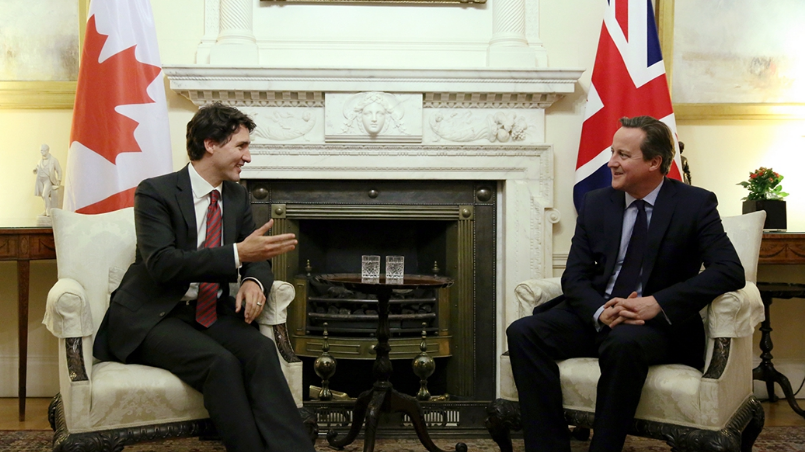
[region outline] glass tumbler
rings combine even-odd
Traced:
[[[386,276],[387,282],[400,283],[403,281],[404,275],[404,256],[386,256]]]
[[[380,274],[380,256],[376,255],[362,255],[362,261],[361,272],[362,280],[369,281],[378,281]]]

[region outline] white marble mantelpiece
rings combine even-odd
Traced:
[[[498,69],[490,68],[468,69],[383,69],[361,68],[277,68],[255,67],[226,67],[203,65],[165,66],[163,70],[169,78],[172,89],[190,98],[189,92],[213,92],[230,91],[243,92],[245,99],[253,92],[308,92],[313,93],[378,91],[408,93],[457,93],[542,95],[546,107],[554,102],[560,95],[573,93],[576,82],[584,71],[580,69]]]
[[[486,180],[498,183],[497,263],[497,338],[500,353],[503,349],[505,327],[518,317],[513,288],[525,279],[553,276],[552,224],[558,222],[561,216],[554,208],[554,170],[552,145],[545,143],[546,131],[545,110],[564,95],[573,92],[582,69],[407,69],[222,67],[206,65],[164,66],[172,89],[200,106],[217,101],[240,107],[258,123],[251,146],[252,162],[245,166],[241,175],[244,179],[417,180]],[[392,134],[383,132],[361,136],[357,131],[328,131],[327,119],[344,117],[343,102],[328,102],[328,99],[351,99],[359,93],[379,94],[390,99],[417,99],[422,108],[407,108],[396,121],[408,132],[396,140]]]

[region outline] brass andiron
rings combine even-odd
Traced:
[[[437,277],[441,269],[438,266],[437,261],[434,261],[434,264],[432,270],[432,274]]]
[[[355,398],[351,397],[347,393],[331,389],[330,392],[332,396],[331,400],[336,401],[355,401]],[[319,395],[323,389],[321,387],[310,385],[309,388],[309,397],[314,400],[320,400]]]
[[[432,375],[435,370],[435,364],[434,359],[429,356],[427,352],[426,335],[426,323],[422,322],[422,339],[420,345],[421,352],[414,359],[412,363],[412,367],[415,374],[420,377],[420,389],[417,395],[417,399],[421,401],[427,401],[431,399],[431,395],[427,388],[427,378]]]
[[[310,260],[306,260],[306,265],[304,269],[306,272],[306,276],[310,277],[313,269],[311,265]]]
[[[320,401],[328,401],[332,399],[333,395],[329,388],[329,380],[334,374],[336,370],[336,361],[329,353],[328,333],[327,330],[328,322],[324,323],[322,354],[314,361],[314,369],[316,373],[322,380],[322,387],[318,397]]]

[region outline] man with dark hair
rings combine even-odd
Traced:
[[[293,234],[265,236],[272,221],[255,230],[247,191],[238,183],[242,166],[251,161],[249,132],[255,128],[254,122],[235,108],[216,103],[200,109],[187,125],[187,147],[191,163],[180,171],[143,181],[135,192],[135,221],[137,240],[135,261],[128,269],[119,287],[111,296],[110,305],[95,341],[94,355],[99,359],[141,364],[167,369],[203,394],[205,406],[228,451],[313,451],[282,371],[274,342],[260,333],[254,320],[260,315],[274,279],[269,259],[293,249],[297,242]],[[229,294],[229,283],[238,280],[242,283],[237,294]]]
[[[598,357],[600,368],[591,451],[621,451],[637,407],[649,365],[679,363],[701,369],[704,365],[704,328],[698,312],[720,294],[744,287],[744,273],[739,259],[721,224],[715,194],[665,177],[674,155],[671,131],[660,121],[645,116],[621,119],[622,127],[614,134],[609,165],[612,177],[612,186],[587,193],[579,210],[576,228],[562,280],[563,295],[535,309],[534,315],[513,322],[507,330],[512,369],[519,395],[526,451],[570,451],[570,437],[564,417],[559,368],[554,361],[577,357]]]

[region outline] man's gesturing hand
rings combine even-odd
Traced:
[[[273,219],[251,233],[245,240],[237,244],[239,259],[243,262],[253,262],[271,259],[275,256],[285,253],[294,249],[297,242],[295,235],[290,233],[273,236],[267,236],[265,235],[273,225]]]

